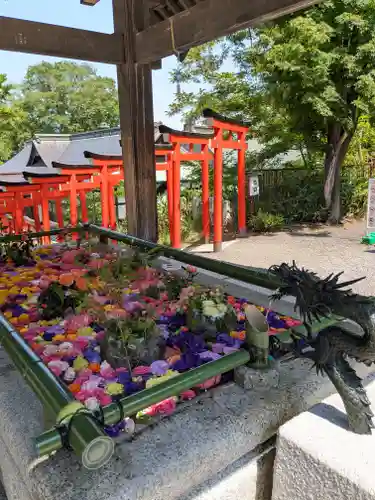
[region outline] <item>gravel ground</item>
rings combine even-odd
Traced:
[[[353,290],[368,295],[375,295],[375,248],[360,244],[361,237],[365,234],[365,222],[355,222],[336,227],[329,227],[323,226],[316,229],[296,228],[286,232],[274,233],[268,235],[250,236],[244,239],[239,239],[228,246],[219,254],[201,251],[202,248],[190,249],[195,253],[214,258],[244,265],[267,268],[274,264],[296,261],[297,265],[313,270],[323,277],[333,272],[344,271],[343,280],[366,276],[365,280],[353,286]]]

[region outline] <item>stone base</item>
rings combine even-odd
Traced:
[[[371,435],[358,435],[348,431],[345,411],[341,399],[336,394],[280,427],[275,462],[272,500],[326,500],[330,499],[341,500],[357,499],[366,500],[375,500],[375,432]],[[370,377],[366,388],[374,412],[375,406],[375,377]]]
[[[279,386],[261,391],[246,390],[234,383],[208,391],[201,400],[193,401],[178,412],[139,434],[131,441],[118,443],[115,457],[99,471],[85,471],[73,453],[61,451],[43,460],[36,460],[33,438],[43,431],[43,410],[36,397],[13,368],[4,352],[0,348],[0,468],[8,500],[62,500],[98,500],[239,500],[269,500],[272,456],[259,458],[258,446],[271,438],[286,421],[315,404],[334,392],[334,388],[327,378],[318,377],[309,362],[299,360],[281,365]]]
[[[256,370],[250,367],[246,366],[240,366],[234,370],[235,378],[236,383],[238,384],[246,390],[260,391],[264,391],[269,389],[278,387],[280,379],[280,374],[278,370],[272,368],[265,370]]]

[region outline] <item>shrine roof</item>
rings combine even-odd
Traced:
[[[90,160],[85,158],[84,151],[91,151],[99,154],[110,155],[121,155],[120,138],[120,127],[107,129],[73,134],[38,134],[31,140],[27,141],[22,149],[12,158],[0,166],[0,180],[7,181],[9,176],[19,175],[21,177],[16,180],[20,182],[24,181],[22,172],[33,174],[56,174],[56,170],[52,166],[53,161],[66,164],[90,164]],[[156,122],[154,136],[156,142],[160,141],[161,135],[159,131],[160,122]]]

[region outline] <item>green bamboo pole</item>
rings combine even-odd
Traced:
[[[205,364],[199,367],[176,376],[157,385],[121,399],[118,403],[122,406],[124,418],[130,416],[144,409],[169,397],[176,396],[185,390],[189,389],[206,380],[219,374],[227,372],[236,367],[240,366],[249,362],[250,356],[248,352],[244,350],[240,350],[227,355],[219,359]],[[37,437],[35,441],[38,455],[42,456],[58,450],[62,447],[61,435],[55,429],[51,429]],[[122,415],[120,410],[118,404],[111,404],[103,408],[104,424],[109,425],[117,423]]]
[[[35,392],[46,411],[57,419],[64,412],[67,420],[72,413],[77,411],[77,405],[72,394],[60,384],[58,380],[33,351],[19,334],[4,318],[0,315],[0,342],[3,347],[31,388]],[[114,443],[103,431],[91,417],[85,413],[77,413],[71,422],[69,436],[69,443],[75,453],[81,460],[83,465],[89,469],[96,469],[108,462],[114,451]]]
[[[196,266],[201,268],[255,285],[274,290],[280,287],[281,283],[278,279],[269,272],[263,269],[258,268],[241,266],[222,261],[207,258],[169,247],[163,245],[159,245],[142,239],[117,232],[91,224],[87,225],[90,231],[105,237],[126,243],[130,246],[134,246],[147,251],[158,249],[164,256],[178,260],[184,263]]]
[[[0,243],[5,242],[11,242],[20,241],[26,237],[28,238],[35,239],[40,238],[46,236],[51,236],[58,235],[64,232],[72,233],[75,232],[83,232],[85,229],[85,227],[81,225],[79,226],[65,228],[61,228],[48,231],[44,231],[29,233],[0,236]]]

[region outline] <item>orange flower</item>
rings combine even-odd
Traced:
[[[100,364],[98,363],[90,363],[88,367],[88,369],[90,369],[93,373],[97,373],[100,372]]]
[[[71,272],[71,273],[75,278],[82,277],[85,273],[86,275],[86,270],[84,269],[73,269]]]
[[[73,383],[68,386],[68,387],[71,393],[75,394],[79,392],[81,388],[80,384],[74,383]]]
[[[72,285],[74,281],[74,277],[72,273],[65,273],[60,275],[59,280],[60,284],[64,286],[70,286]]]
[[[76,285],[78,289],[82,291],[86,291],[88,288],[88,284],[86,279],[82,277],[78,277],[80,278],[76,278]]]
[[[246,331],[240,331],[238,334],[238,339],[242,341],[244,341],[246,338]]]
[[[172,356],[168,358],[167,357],[167,361],[169,365],[173,365],[176,362],[181,359],[181,356],[177,354]]]
[[[67,342],[68,341],[72,341],[76,340],[77,336],[75,333],[68,333],[66,337]]]

